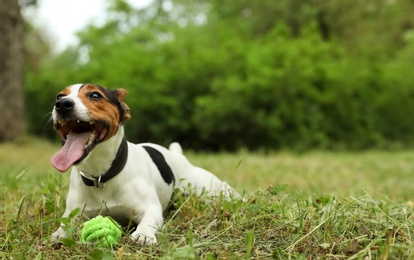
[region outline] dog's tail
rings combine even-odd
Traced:
[[[174,142],[170,144],[169,149],[172,153],[173,152],[181,154],[183,153],[181,145],[177,142]]]

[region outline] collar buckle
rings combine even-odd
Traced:
[[[101,181],[102,175],[98,177],[94,177],[90,175],[86,175],[86,174],[79,170],[78,169],[79,174],[83,177],[93,182],[93,186],[100,189],[103,189],[106,183]]]
[[[94,178],[93,183],[94,181],[94,185],[96,188],[103,189],[105,185],[105,182],[101,182],[101,177],[103,176],[99,176],[99,177],[98,179]]]

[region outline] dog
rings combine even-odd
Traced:
[[[71,84],[57,95],[52,113],[53,127],[62,139],[62,147],[51,159],[51,163],[59,172],[65,172],[71,167],[69,190],[66,200],[66,208],[62,217],[66,218],[74,209],[80,209],[86,218],[92,218],[100,214],[110,216],[122,225],[126,225],[131,222],[137,225],[136,229],[130,234],[130,238],[137,243],[150,245],[157,244],[156,233],[163,224],[163,213],[169,204],[174,190],[177,188],[188,192],[188,186],[197,194],[204,193],[211,196],[217,196],[221,194],[229,198],[234,190],[225,182],[206,170],[192,165],[182,153],[181,146],[177,143],[172,143],[168,149],[158,145],[150,143],[134,144],[127,141],[124,132],[124,123],[131,117],[129,108],[124,101],[128,91],[121,88],[112,90],[96,84]],[[66,237],[63,223],[52,235],[53,241]]]

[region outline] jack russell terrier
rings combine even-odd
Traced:
[[[225,182],[206,170],[192,165],[182,153],[179,143],[172,143],[168,149],[152,143],[134,144],[125,140],[123,123],[131,117],[129,108],[123,101],[128,92],[123,89],[117,89],[111,90],[95,84],[76,84],[67,87],[57,95],[52,114],[53,124],[55,129],[62,139],[63,146],[51,159],[52,164],[59,172],[65,172],[72,166],[69,189],[66,202],[66,208],[62,217],[67,217],[74,209],[79,208],[87,218],[92,218],[100,214],[112,217],[121,224],[126,226],[131,221],[138,226],[130,236],[133,241],[142,244],[157,244],[156,233],[163,223],[163,213],[171,199],[174,189],[178,188],[184,190],[190,187],[198,194],[205,193],[212,196],[222,194],[228,198],[233,192],[232,188]],[[58,230],[51,235],[53,240],[66,237],[62,223]]]

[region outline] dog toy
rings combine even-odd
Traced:
[[[101,246],[106,248],[110,248],[116,246],[119,242],[122,235],[122,230],[118,223],[111,218],[100,216],[95,217],[84,223],[81,232],[81,242],[93,242]]]

